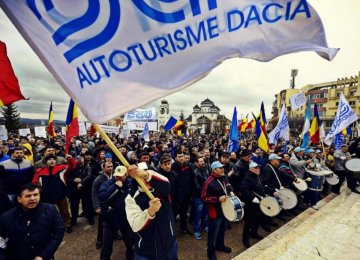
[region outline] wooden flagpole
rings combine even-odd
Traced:
[[[128,162],[116,147],[107,135],[100,126],[101,125],[95,124],[93,124],[93,125],[98,132],[99,132],[101,136],[106,142],[114,153],[120,160],[122,162],[124,166],[128,168],[130,165]],[[148,188],[140,178],[136,177],[135,178],[135,179],[147,195],[150,199],[154,199],[154,197],[152,193],[150,192]]]

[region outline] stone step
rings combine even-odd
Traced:
[[[233,259],[276,259],[282,256],[289,248],[294,243],[305,234],[311,230],[313,226],[337,209],[338,212],[340,207],[347,207],[340,204],[344,204],[348,196],[348,192],[343,192],[339,195],[331,194],[319,202],[318,204],[321,209],[319,211],[315,211],[312,209],[308,209],[291,221],[262,240],[255,245],[238,256]],[[295,258],[297,253],[292,249],[294,256]],[[301,254],[297,256],[301,257]]]
[[[301,253],[308,257],[312,257],[313,255],[317,255],[326,259],[355,259],[359,257],[360,251],[359,243],[358,242],[360,238],[360,234],[357,229],[360,223],[359,219],[360,213],[360,195],[352,193],[344,203],[343,212],[340,210],[336,210],[319,223],[311,230],[295,242],[291,247],[291,249]],[[291,258],[291,252],[285,252],[282,256]]]

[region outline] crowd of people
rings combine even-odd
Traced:
[[[72,140],[68,154],[64,154],[65,136],[58,136],[50,139],[10,135],[8,140],[0,142],[0,259],[52,259],[63,238],[65,232],[70,233],[80,217],[85,217],[89,225],[94,225],[97,217],[97,236],[94,246],[99,249],[100,259],[111,259],[114,239],[123,239],[126,259],[178,259],[177,230],[200,240],[207,231],[207,253],[210,260],[216,259],[216,251],[231,253],[232,249],[224,244],[225,233],[230,224],[225,217],[221,205],[228,197],[237,196],[244,204],[244,225],[242,240],[245,247],[251,247],[250,238],[262,239],[258,232],[259,226],[268,231],[277,224],[260,210],[261,199],[267,196],[278,197],[279,189],[286,187],[297,193],[299,203],[294,209],[282,211],[278,217],[288,214],[295,214],[307,207],[317,210],[321,191],[339,193],[345,178],[350,191],[360,194],[357,178],[345,166],[346,161],[355,157],[360,158],[359,138],[351,140],[336,151],[333,146],[325,148],[320,144],[305,150],[298,146],[300,140],[294,139],[288,143],[280,142],[276,145],[270,144],[270,151],[266,154],[258,145],[252,134],[239,141],[239,150],[232,152],[227,151],[228,139],[225,135],[206,135],[187,137],[179,137],[169,133],[152,133],[148,142],[133,133],[128,139],[113,134],[110,139],[130,165],[127,169],[101,137],[77,137]],[[320,189],[313,187],[304,191],[298,190],[296,184],[309,180],[308,171],[318,169],[319,165],[336,173],[340,181],[334,186],[325,183]],[[146,186],[152,196],[148,195],[141,183]]]

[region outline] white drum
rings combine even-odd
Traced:
[[[278,190],[279,197],[281,200],[283,204],[282,207],[285,209],[291,209],[295,207],[297,205],[298,201],[297,197],[295,193],[295,192],[290,189],[286,188],[280,188],[279,192]]]
[[[271,217],[277,216],[280,212],[282,207],[282,202],[279,198],[268,196],[263,198],[262,198],[260,202],[260,209],[263,213],[265,215]]]
[[[298,190],[302,192],[308,189],[308,185],[307,184],[303,179],[297,178],[297,181],[299,182],[295,182],[294,180],[293,184]]]
[[[230,196],[232,197],[227,197],[225,202],[222,202],[221,205],[224,216],[226,219],[232,222],[236,222],[241,220],[242,219],[244,215],[244,211],[242,203],[238,197],[236,196]]]
[[[331,172],[330,174],[325,175],[325,180],[326,180],[328,184],[333,185],[337,185],[339,183],[339,179],[338,175],[334,174],[336,173]]]
[[[354,158],[347,161],[346,160],[345,166],[348,170],[353,172],[354,176],[352,177],[359,178],[360,176],[360,158]]]

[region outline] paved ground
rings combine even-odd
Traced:
[[[64,239],[60,247],[55,256],[56,260],[83,260],[94,260],[99,259],[99,250],[95,250],[96,232],[97,228],[96,224],[93,226],[88,225],[84,218],[80,218],[77,226],[73,228],[73,233],[65,235]],[[206,248],[207,235],[204,231],[202,240],[197,240],[192,236],[179,233],[178,237],[179,247],[179,259],[197,259],[195,260],[207,259]],[[233,249],[232,253],[228,254],[217,252],[218,259],[223,260],[232,258],[245,250],[241,242],[243,225],[243,220],[238,223],[231,223],[231,229],[226,231],[225,236],[225,244]],[[122,241],[115,241],[113,248],[114,250],[112,259],[125,259],[124,252],[124,246]],[[287,217],[286,221],[280,220],[275,218],[275,222],[281,226],[293,218]],[[270,234],[259,227],[259,234],[265,236]],[[249,243],[253,244],[257,242],[257,240],[253,239]],[[272,228],[274,232],[276,228]]]

